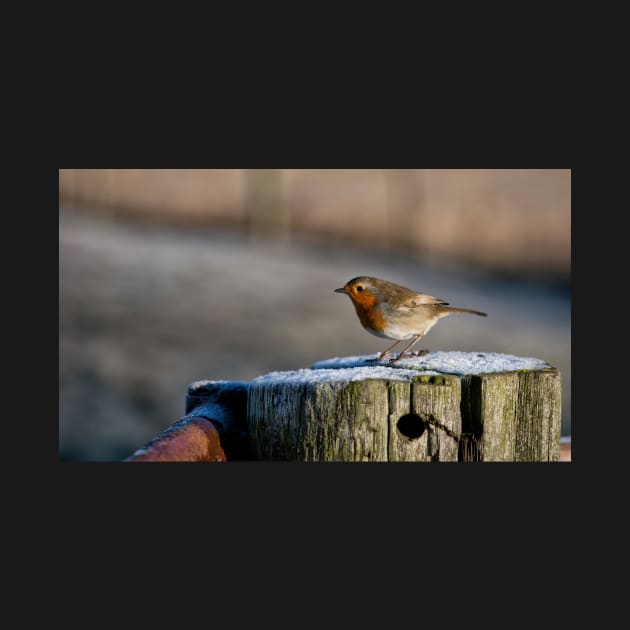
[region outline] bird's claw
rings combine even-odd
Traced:
[[[413,352],[412,355],[413,356],[419,357],[428,355],[430,351],[427,349],[422,349]]]
[[[393,358],[388,361],[388,365],[391,365],[403,358],[412,358],[419,357],[427,355],[431,351],[424,349],[411,352],[406,352],[397,356]]]

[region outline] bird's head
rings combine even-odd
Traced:
[[[372,306],[380,300],[378,281],[379,279],[363,276],[353,278],[342,287],[334,290],[335,292],[347,294],[353,302],[365,306]]]

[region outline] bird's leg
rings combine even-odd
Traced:
[[[404,354],[424,336],[421,334],[419,334],[414,337],[413,337],[411,342],[404,348],[402,352],[400,352],[398,357],[389,361],[389,364],[392,364],[403,358]]]
[[[393,344],[381,353],[376,359],[376,361],[378,361],[382,360],[385,355],[398,344],[403,340],[396,340]]]

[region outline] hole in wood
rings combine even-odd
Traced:
[[[397,423],[397,428],[401,434],[411,440],[417,439],[424,433],[426,425],[422,418],[415,414],[406,414],[399,419]]]

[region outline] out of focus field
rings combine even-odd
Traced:
[[[348,299],[332,291],[355,275],[375,275],[449,300],[454,305],[488,311],[488,319],[453,315],[437,324],[420,346],[432,350],[490,351],[541,358],[561,369],[563,380],[563,436],[571,435],[570,171],[259,171],[225,170],[168,171],[64,170],[60,172],[60,273],[59,336],[60,365],[59,454],[63,460],[120,460],[182,416],[187,384],[202,379],[248,380],[269,371],[298,369],[328,357],[375,353],[390,344],[363,331]]]

